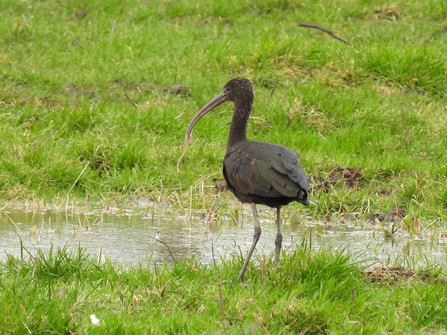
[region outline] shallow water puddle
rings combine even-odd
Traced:
[[[167,247],[157,241],[157,237],[168,245],[176,259],[198,257],[205,263],[218,262],[221,257],[229,258],[242,252],[246,254],[251,244],[253,232],[251,213],[245,207],[237,226],[229,215],[222,217],[219,224],[210,223],[203,219],[204,211],[174,210],[167,206],[149,205],[145,207],[123,210],[111,208],[86,211],[43,209],[3,209],[0,216],[0,261],[6,260],[9,254],[19,258],[21,253],[21,243],[33,256],[39,248],[47,251],[52,244],[54,248],[61,248],[69,244],[69,249],[75,249],[80,246],[97,257],[108,258],[113,261],[131,265],[163,261],[172,262],[172,258]],[[413,262],[424,264],[426,260],[442,265],[446,265],[447,241],[424,240],[397,233],[394,239],[386,239],[383,232],[369,223],[364,227],[347,223],[337,223],[327,224],[307,222],[300,225],[291,225],[287,223],[288,218],[284,214],[283,245],[285,249],[297,247],[302,238],[310,240],[314,248],[325,246],[355,254],[358,259],[373,259],[384,263],[397,260],[400,265],[406,266],[405,259],[411,258]],[[262,234],[256,250],[258,255],[273,256],[276,231],[273,210],[260,209]]]

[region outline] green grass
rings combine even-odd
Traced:
[[[447,99],[445,25],[447,4],[444,0],[379,2],[346,0],[322,1],[267,0],[257,1],[110,1],[106,3],[86,1],[7,1],[2,5],[3,17],[0,23],[0,136],[3,140],[0,150],[0,198],[4,200],[71,198],[93,200],[144,195],[159,199],[181,194],[204,176],[208,185],[219,179],[232,107],[227,103],[199,123],[195,132],[195,145],[188,150],[180,175],[174,169],[181,152],[184,132],[191,117],[233,77],[242,76],[252,79],[255,90],[255,109],[248,129],[249,137],[283,144],[301,153],[303,165],[314,183],[324,180],[336,166],[362,168],[363,182],[351,190],[338,182],[329,194],[317,191],[312,194],[313,205],[307,210],[312,217],[325,217],[342,212],[368,213],[387,212],[399,206],[425,224],[442,223],[447,209],[446,175],[447,117],[445,111]],[[353,44],[346,45],[316,30],[300,28],[296,24],[303,21],[325,26]],[[178,83],[187,88],[189,94],[173,94],[170,88]],[[186,205],[190,200],[174,196]]]
[[[316,252],[304,241],[296,250],[286,255],[278,268],[266,260],[250,265],[245,284],[235,280],[244,259],[222,260],[221,264],[206,266],[201,264],[199,259],[184,260],[171,266],[153,263],[152,269],[142,267],[125,268],[107,262],[100,264],[82,250],[68,252],[66,248],[31,255],[24,248],[22,258],[11,258],[5,263],[0,264],[1,292],[0,306],[2,317],[0,328],[2,334],[48,333],[59,334],[121,334],[126,333],[157,334],[369,334],[435,333],[447,329],[447,289],[444,271],[432,266],[420,269],[409,277],[403,268],[400,275],[394,277],[378,271],[364,271],[366,264],[357,262],[354,257],[327,249]],[[91,325],[90,314],[95,314],[100,320],[100,326]]]
[[[327,190],[317,189],[311,193],[312,206],[303,209],[297,205],[288,206],[284,214],[328,220],[354,214],[363,217],[400,208],[409,214],[400,226],[411,234],[419,234],[424,227],[445,226],[447,215],[447,162],[445,158],[447,143],[447,101],[446,30],[447,4],[445,0],[379,2],[366,0],[311,1],[307,0],[177,1],[22,1],[4,0],[0,28],[0,200],[16,202],[31,200],[59,205],[113,199],[118,201],[140,196],[224,213],[234,211],[232,194],[216,195],[209,188],[220,175],[232,109],[228,102],[196,125],[194,145],[189,148],[179,174],[174,169],[183,147],[184,132],[192,116],[234,76],[250,77],[255,88],[255,108],[248,128],[249,138],[284,144],[302,154],[302,163],[313,184],[323,182],[336,167],[361,169],[363,179],[351,189],[340,181]],[[398,276],[396,280],[366,275],[364,263],[357,262],[355,258],[327,250],[315,251],[305,243],[284,257],[279,268],[261,258],[249,265],[246,284],[234,282],[244,260],[239,258],[206,267],[197,258],[168,266],[126,268],[109,263],[99,264],[82,250],[70,253],[66,249],[30,254],[23,249],[23,257],[0,264],[0,334],[52,333],[57,334],[209,334],[373,334],[440,333],[447,328],[446,272],[434,266],[418,269],[413,277]],[[347,46],[319,31],[297,27],[298,22],[316,23],[331,30],[351,43]],[[95,314],[102,322],[97,328],[90,323],[90,314]],[[173,85],[181,85],[188,90],[176,95]]]

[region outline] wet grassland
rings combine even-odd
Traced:
[[[202,209],[206,216],[235,215],[233,195],[214,189],[219,182],[232,108],[224,105],[196,125],[193,146],[189,148],[179,175],[175,164],[182,150],[183,135],[191,117],[233,77],[249,77],[255,89],[254,111],[248,127],[249,138],[282,144],[299,152],[312,186],[309,209],[291,205],[285,211],[284,220],[356,220],[382,226],[385,233],[392,236],[396,232],[435,239],[444,239],[447,214],[447,130],[446,31],[447,5],[444,0],[379,2],[346,0],[322,1],[132,1],[5,1],[0,28],[0,195],[5,207],[26,201],[38,207],[49,202],[60,209],[96,201],[117,206],[141,197],[183,208]],[[429,264],[423,268],[377,267],[331,250],[314,250],[306,243],[285,255],[278,269],[262,256],[248,268],[246,285],[235,282],[243,257],[203,266],[196,258],[169,265],[126,267],[97,261],[82,251],[55,250],[43,253],[23,251],[23,257],[12,257],[1,264],[1,333],[187,333],[272,333],[276,334],[365,333],[437,333],[447,329],[446,264]],[[344,43],[320,30],[297,26],[299,22],[313,23],[330,30],[349,43]],[[101,323],[94,327],[89,315],[97,315]]]

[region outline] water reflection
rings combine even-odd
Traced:
[[[222,217],[218,224],[204,221],[202,211],[174,210],[168,206],[154,205],[128,210],[120,210],[112,208],[99,208],[91,212],[71,210],[57,211],[53,209],[32,210],[22,209],[4,209],[0,214],[0,253],[0,261],[6,260],[8,253],[19,258],[21,250],[21,243],[33,254],[39,249],[48,250],[52,244],[56,248],[68,245],[73,249],[80,246],[97,257],[108,258],[114,261],[132,265],[163,261],[172,262],[172,258],[166,246],[156,241],[157,236],[169,246],[176,259],[198,257],[205,263],[217,261],[222,257],[230,258],[241,251],[246,254],[251,244],[253,232],[250,212],[241,212],[238,224],[234,224],[234,219],[229,215]],[[304,238],[311,240],[313,247],[330,246],[336,249],[343,248],[344,252],[354,253],[364,259],[372,258],[384,263],[397,261],[404,266],[413,264],[405,264],[406,255],[420,263],[427,261],[446,266],[446,242],[425,240],[409,237],[398,233],[394,239],[386,239],[382,231],[368,224],[367,227],[346,223],[328,225],[320,223],[306,222],[304,225],[284,225],[284,248],[293,248]],[[260,209],[262,235],[257,247],[257,254],[273,255],[276,230],[273,211],[266,209]]]

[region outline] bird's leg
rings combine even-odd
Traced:
[[[280,210],[281,212],[281,206],[277,207],[277,222],[276,220],[277,226],[277,233],[275,241],[275,247],[276,245],[275,254],[275,265],[278,265],[282,246],[282,242],[283,238],[281,230],[281,215]]]
[[[249,262],[258,241],[261,235],[261,229],[258,216],[256,205],[255,203],[251,203],[252,207],[253,216],[254,222],[254,235],[252,244],[250,249],[243,266],[239,275],[239,280],[243,282],[244,275]]]

